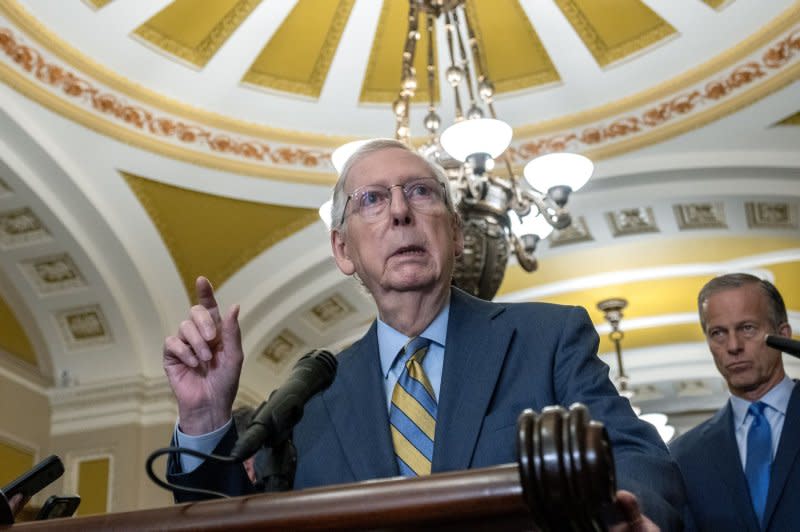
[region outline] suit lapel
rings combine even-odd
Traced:
[[[800,423],[797,418],[800,414],[800,387],[795,383],[787,408],[783,427],[775,459],[771,471],[770,483],[763,523],[768,524],[770,518],[776,507],[800,450]]]
[[[386,402],[378,353],[377,332],[376,324],[374,323],[366,335],[341,356],[335,385],[325,392],[323,396],[345,456],[356,481],[378,478],[396,476],[398,472],[389,430]]]
[[[494,390],[514,330],[492,319],[505,309],[501,306],[487,304],[453,288],[439,401],[432,468],[432,472],[465,469],[469,467],[482,422]]]
[[[729,401],[725,407],[712,418],[706,428],[706,437],[704,438],[708,443],[705,454],[706,458],[714,467],[720,480],[727,489],[729,494],[729,504],[732,509],[742,509],[734,512],[740,518],[742,530],[760,530],[750,498],[746,480],[741,466],[741,462],[733,428],[733,414]]]

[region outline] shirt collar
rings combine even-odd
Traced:
[[[762,397],[758,400],[778,411],[785,416],[789,401],[795,384],[793,380],[786,375],[782,380]],[[738,427],[744,423],[751,402],[739,397],[731,395],[730,400],[734,418],[734,426]]]
[[[400,351],[411,338],[401,333],[379,319],[377,321],[377,329],[379,352],[382,371],[384,378],[386,378],[395,361],[395,359]],[[423,332],[419,335],[430,340],[441,347],[445,347],[450,303],[445,306]]]

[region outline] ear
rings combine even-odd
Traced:
[[[338,267],[342,273],[348,276],[355,274],[355,266],[352,260],[350,259],[347,247],[346,239],[340,230],[332,230],[330,234],[332,252]]]
[[[782,322],[777,329],[777,331],[779,335],[787,338],[791,338],[792,336],[792,330],[790,324],[787,322]]]

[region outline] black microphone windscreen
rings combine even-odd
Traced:
[[[800,358],[800,341],[795,340],[786,337],[773,335],[767,335],[765,339],[767,345],[778,350],[782,351],[787,354]]]
[[[330,386],[334,379],[337,367],[337,360],[333,354],[324,350],[314,350],[300,358],[293,368],[286,382],[272,393],[256,410],[248,427],[240,436],[230,455],[240,460],[250,456],[262,445],[273,446],[283,441],[302,417],[305,404],[312,396]]]

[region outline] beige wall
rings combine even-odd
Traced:
[[[0,487],[39,460],[51,454],[57,454],[65,464],[65,475],[35,497],[29,506],[38,507],[52,494],[72,494],[78,491],[80,465],[82,461],[109,458],[109,479],[92,479],[94,485],[101,481],[107,486],[109,511],[128,511],[172,504],[172,494],[154,485],[145,472],[144,463],[153,449],[168,446],[174,425],[172,421],[144,425],[134,422],[112,427],[102,426],[115,419],[108,413],[116,408],[102,396],[93,401],[85,399],[97,391],[76,389],[74,394],[57,394],[52,397],[44,391],[49,384],[40,376],[16,364],[8,364],[0,350],[0,465]],[[132,413],[146,406],[153,408],[152,397],[137,404],[128,396],[126,401],[110,397],[129,420]],[[60,429],[68,432],[51,434],[54,419],[50,403],[52,398],[60,416],[77,420]],[[163,478],[165,458],[156,462],[157,473]],[[171,403],[171,397],[166,395],[155,400]],[[19,381],[29,381],[30,385],[22,385]],[[18,378],[8,377],[18,373]]]
[[[173,425],[144,426],[136,424],[122,426],[84,430],[77,433],[54,435],[52,439],[52,446],[63,459],[68,470],[64,484],[66,491],[74,491],[78,484],[77,472],[82,461],[108,457],[110,462],[109,472],[110,476],[108,489],[109,511],[128,511],[172,504],[171,494],[152,483],[146,474],[144,465],[147,457],[154,449],[168,445]],[[163,477],[163,460],[156,464],[157,473]],[[101,489],[97,485],[93,489]]]
[[[0,431],[4,436],[9,435],[38,446],[45,453],[48,442],[50,422],[50,412],[48,399],[46,395],[22,385],[0,373],[0,426]]]
[[[36,462],[51,453],[49,446],[50,412],[48,397],[42,392],[35,390],[35,386],[23,386],[16,380],[9,378],[4,372],[0,372],[0,445],[6,451],[0,454],[0,485],[4,484],[23,472]],[[49,493],[43,493],[32,500],[33,505],[41,504]],[[24,465],[18,462],[28,456]]]

